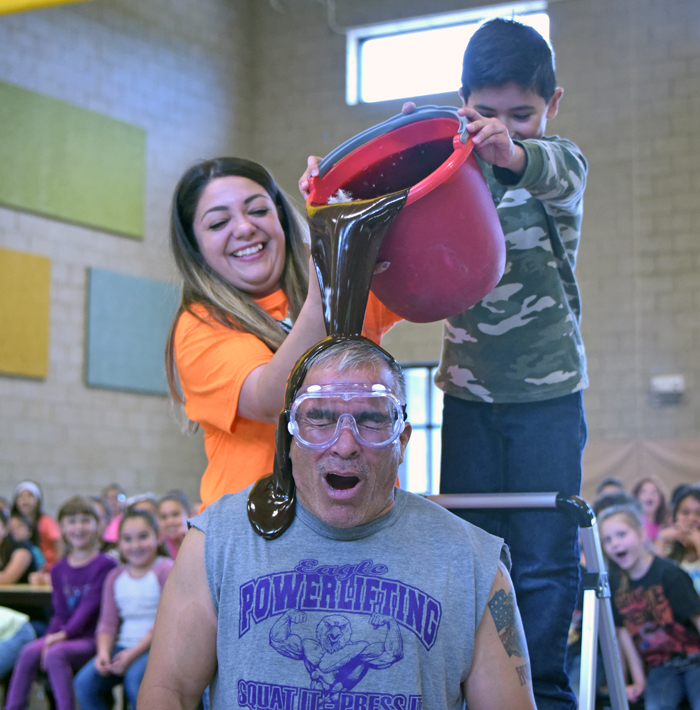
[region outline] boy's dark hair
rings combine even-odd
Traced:
[[[463,60],[462,93],[466,102],[471,92],[486,87],[500,87],[513,82],[525,91],[533,90],[548,103],[556,90],[556,81],[553,51],[545,39],[533,28],[516,21],[497,18],[484,23],[474,34],[467,45]]]

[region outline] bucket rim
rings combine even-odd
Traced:
[[[310,177],[310,191],[306,201],[307,206],[323,206],[334,192],[332,175],[340,168],[339,164],[350,165],[367,152],[372,144],[378,144],[378,150],[390,150],[392,139],[388,137],[392,134],[401,135],[415,123],[428,121],[443,126],[442,130],[444,139],[452,136],[453,151],[434,171],[409,188],[406,202],[406,206],[414,202],[434,189],[448,179],[465,161],[473,149],[472,141],[466,130],[466,118],[459,115],[455,107],[423,106],[408,114],[400,114],[359,134],[342,144],[319,162],[319,175]],[[450,128],[445,132],[446,121],[456,121],[455,132]],[[324,181],[325,176],[330,179],[330,187]],[[386,141],[378,142],[386,136]],[[400,142],[401,138],[392,140]]]
[[[462,133],[466,127],[466,118],[457,114],[457,108],[450,106],[427,105],[416,107],[411,113],[400,113],[355,135],[327,154],[319,163],[319,177],[323,177],[335,164],[352,152],[374,139],[396,129],[416,122],[434,118],[450,118],[458,121],[459,127],[458,132]]]

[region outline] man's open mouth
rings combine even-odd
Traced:
[[[355,476],[342,476],[330,473],[325,476],[327,482],[332,489],[339,490],[347,490],[353,488],[359,483],[360,479]]]

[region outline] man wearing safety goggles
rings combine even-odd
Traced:
[[[306,354],[290,375],[284,408],[278,423],[274,472],[247,491],[220,499],[193,520],[163,592],[147,669],[139,697],[139,710],[195,707],[210,681],[212,710],[227,708],[322,710],[399,708],[403,710],[461,709],[465,700],[470,710],[535,710],[530,679],[528,654],[508,572],[501,559],[504,543],[436,505],[394,486],[412,430],[405,413],[405,386],[400,367],[385,351],[362,337],[328,337]]]

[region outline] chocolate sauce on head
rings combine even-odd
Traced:
[[[248,518],[255,532],[269,540],[279,537],[291,524],[295,516],[295,507],[296,501],[294,480],[292,474],[290,455],[292,436],[288,430],[287,414],[291,407],[318,355],[339,343],[355,340],[367,341],[390,361],[394,361],[390,354],[372,342],[360,335],[334,335],[326,338],[307,351],[297,363],[290,374],[285,395],[285,408],[279,417],[276,434],[275,453],[273,472],[257,481],[249,493],[247,507]]]
[[[378,252],[389,227],[405,203],[408,193],[406,189],[399,192],[381,196],[373,199],[308,207],[307,212],[311,235],[311,251],[321,291],[326,329],[327,334],[361,334],[374,269]]]
[[[321,290],[326,330],[329,336],[304,354],[290,374],[285,395],[285,410],[280,415],[277,426],[273,472],[257,481],[249,493],[247,509],[249,520],[255,532],[267,539],[274,539],[284,533],[294,520],[296,499],[290,456],[292,437],[287,428],[287,414],[316,356],[331,346],[346,339],[360,338],[377,254],[387,230],[405,203],[409,188],[371,199],[320,206],[311,206],[307,209],[311,233],[313,259]],[[389,359],[389,354],[382,350]]]

